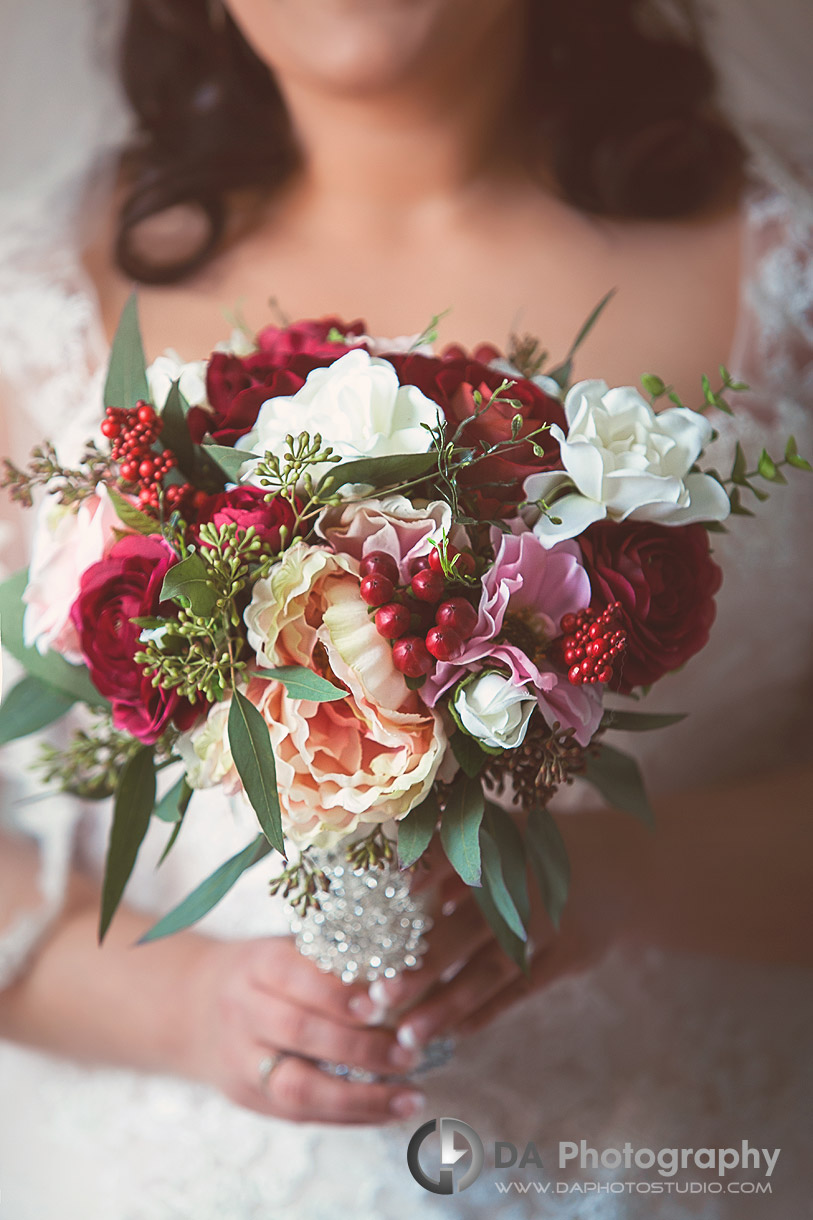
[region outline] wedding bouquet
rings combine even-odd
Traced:
[[[506,952],[525,964],[532,877],[556,925],[568,892],[568,857],[548,804],[556,789],[580,775],[614,805],[649,822],[651,814],[636,763],[606,742],[611,730],[655,729],[677,720],[607,696],[638,696],[705,646],[721,579],[709,542],[746,492],[765,498],[755,479],[783,482],[782,466],[810,469],[790,439],[781,462],[763,452],[752,472],[739,445],[728,478],[700,465],[715,434],[704,409],[729,410],[725,393],[742,389],[722,367],[719,391],[704,378],[704,408],[691,410],[654,374],[642,378],[644,393],[591,380],[570,386],[574,348],[562,364],[547,371],[537,343],[522,339],[505,356],[493,349],[433,351],[434,333],[389,343],[368,337],[363,324],[327,319],[239,334],[204,362],[184,366],[169,355],[146,368],[133,300],[123,314],[111,356],[99,432],[76,469],[66,469],[48,442],[35,450],[27,471],[7,463],[5,483],[19,501],[40,500],[32,565],[1,590],[3,642],[28,671],[0,710],[0,742],[39,730],[82,702],[92,710],[68,746],[45,748],[44,778],[88,799],[116,795],[102,897],[100,939],[110,924],[153,816],[173,824],[166,851],[177,841],[195,791],[214,787],[251,803],[258,835],[147,934],[147,940],[193,924],[271,849],[286,857],[270,888],[284,892],[300,920],[316,914],[342,879],[415,869],[437,833],[448,860],[475,896]],[[178,780],[157,800],[156,772],[175,767]]]

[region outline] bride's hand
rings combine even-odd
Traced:
[[[371,986],[368,999],[356,1004],[357,1012],[375,1021],[387,1009],[404,1009],[397,1027],[397,1038],[406,1048],[419,1048],[443,1034],[467,1035],[481,1029],[511,1005],[562,976],[583,970],[602,954],[605,938],[583,924],[572,902],[567,908],[559,933],[553,928],[535,890],[531,889],[530,964],[528,974],[523,973],[500,946],[470,890],[437,852],[430,851],[432,868],[413,884],[413,890],[429,884],[437,885],[442,912],[429,935],[429,946],[418,969],[402,973],[392,980],[380,980]]]
[[[423,1096],[403,1083],[352,1082],[321,1071],[312,1060],[323,1059],[365,1069],[380,1075],[400,1075],[412,1068],[420,1057],[397,1043],[393,1031],[365,1026],[353,1012],[349,1002],[365,990],[362,984],[347,986],[334,976],[323,973],[299,954],[290,936],[240,942],[212,942],[193,975],[189,995],[192,1034],[185,1068],[190,1075],[214,1085],[233,1101],[258,1112],[290,1120],[341,1123],[384,1123],[417,1114]],[[263,1083],[260,1068],[262,1060],[278,1051],[288,1052]]]

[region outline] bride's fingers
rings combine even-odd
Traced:
[[[355,997],[367,996],[367,984],[362,982],[348,985],[335,975],[321,971],[310,961],[301,955],[292,936],[284,936],[267,942],[259,941],[253,946],[249,975],[252,981],[267,994],[282,994],[289,1000],[332,1017],[350,1022],[358,1020],[351,1003]]]
[[[371,985],[369,994],[371,1002],[378,1008],[395,1008],[414,1003],[449,972],[470,958],[494,936],[474,900],[468,896],[452,913],[438,920],[429,938],[429,946],[418,969],[402,972],[394,979],[377,981]],[[362,1006],[357,1004],[353,1006],[357,1012]]]
[[[425,1045],[435,1037],[455,1029],[470,1017],[485,1003],[497,996],[511,983],[523,978],[519,969],[493,938],[462,967],[452,980],[438,988],[412,1009],[400,1022],[397,1035],[402,1044],[411,1047]]]
[[[305,1008],[283,997],[255,989],[247,999],[246,1013],[251,1033],[260,1041],[267,1040],[283,1050],[300,1054],[312,1059],[323,1059],[364,1069],[380,1075],[406,1073],[417,1065],[419,1053],[399,1045],[392,1030],[345,1024]]]
[[[365,1083],[349,1081],[330,1075],[299,1056],[287,1056],[272,1070],[263,1083],[260,1078],[260,1064],[268,1049],[256,1044],[249,1053],[243,1095],[237,1099],[242,1104],[261,1113],[295,1121],[378,1124],[411,1117],[419,1112],[423,1104],[423,1094],[412,1088],[405,1088],[403,1084]]]

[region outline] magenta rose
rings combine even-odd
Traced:
[[[280,530],[283,525],[287,527],[289,542],[295,519],[294,508],[289,500],[277,495],[266,504],[266,489],[251,486],[240,486],[211,497],[201,506],[197,520],[197,526],[205,522],[211,522],[217,527],[232,523],[245,530],[252,526],[269,550],[276,551],[280,549]]]
[[[190,727],[202,710],[173,692],[154,687],[134,658],[140,647],[140,628],[130,621],[134,618],[155,615],[159,608],[160,592],[165,574],[178,559],[169,545],[158,536],[125,536],[113,546],[106,558],[90,566],[82,576],[79,594],[71,609],[71,617],[79,637],[81,650],[95,688],[112,703],[114,725],[146,743],[156,742],[171,721],[183,729]]]
[[[351,345],[330,341],[328,337],[333,328],[345,335],[363,334],[363,322],[347,324],[340,319],[331,317],[316,321],[302,321],[283,329],[268,326],[257,335],[258,351],[245,357],[215,352],[207,365],[207,398],[210,410],[194,406],[188,413],[190,435],[195,443],[200,443],[208,432],[219,445],[231,446],[254,427],[261,406],[270,398],[295,395],[314,368],[327,366],[351,349]]]
[[[706,645],[716,611],[714,597],[721,584],[723,574],[711,558],[707,530],[700,524],[674,527],[628,521],[623,523],[601,522],[593,525],[578,539],[593,591],[592,604],[596,609],[618,600],[623,608],[629,645],[612,688],[627,694],[636,686],[646,686],[679,667]]]
[[[512,420],[516,414],[523,416],[516,447],[478,462],[471,470],[470,485],[481,489],[480,498],[483,509],[517,504],[523,497],[522,483],[529,474],[561,468],[560,448],[548,430],[537,435],[534,440],[543,449],[543,456],[536,455],[530,442],[522,440],[543,424],[558,424],[566,433],[567,424],[561,404],[528,379],[517,379],[506,395],[519,402],[518,408],[501,402],[493,404],[476,419],[475,391],[480,391],[485,403],[506,379],[502,372],[469,357],[459,356],[453,348],[453,358],[434,359],[418,355],[388,356],[396,368],[401,384],[414,384],[441,407],[453,433],[462,421],[472,419],[461,434],[460,443],[471,447],[511,440]]]

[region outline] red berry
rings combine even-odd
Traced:
[[[463,640],[456,630],[450,627],[437,626],[430,629],[426,637],[426,647],[429,653],[438,660],[445,661],[453,660],[461,652],[463,645]]]
[[[434,547],[430,552],[428,557],[430,567],[435,571],[442,572],[442,564],[440,548]],[[447,562],[451,561],[453,557],[459,554],[459,549],[450,544],[447,544],[446,552],[447,558]]]
[[[140,464],[138,468],[138,473],[140,478],[147,480],[151,479],[155,472],[155,467],[153,461],[150,459],[144,459]]]
[[[404,635],[410,626],[411,614],[406,606],[398,603],[389,603],[380,607],[375,614],[375,625],[379,634],[386,639],[395,639]]]
[[[153,423],[156,418],[155,412],[152,406],[143,402],[138,408],[137,415],[139,423],[148,425]]]
[[[418,572],[430,568],[430,560],[428,555],[424,555],[413,559],[410,563],[409,567],[410,575],[414,575]]]
[[[109,439],[112,439],[118,436],[120,432],[120,425],[112,419],[106,418],[102,423],[100,429],[103,435]]]
[[[132,482],[137,478],[138,468],[134,462],[129,461],[124,463],[120,467],[120,471],[121,477],[127,481]]]
[[[573,634],[577,626],[577,620],[575,615],[571,613],[564,615],[561,621],[561,629],[564,634],[569,635]]]
[[[425,640],[416,634],[403,637],[395,642],[392,652],[394,664],[397,670],[406,676],[416,678],[420,677],[430,672],[434,665],[434,661],[427,650]]]
[[[464,597],[456,597],[443,601],[437,609],[436,622],[438,626],[450,628],[457,632],[464,640],[470,638],[476,628],[478,620],[478,613]]]
[[[376,573],[365,577],[361,582],[360,588],[361,598],[368,606],[379,607],[392,600],[394,592],[394,583],[387,577]]]
[[[397,564],[392,556],[382,551],[374,551],[364,557],[360,565],[360,576],[365,577],[371,575],[380,575],[388,578],[394,585],[398,583],[399,574]]]
[[[445,580],[441,573],[429,568],[417,571],[411,580],[411,590],[414,597],[421,601],[431,603],[439,601],[445,590]]]
[[[606,667],[597,672],[596,678],[599,683],[607,683],[611,681],[613,674],[612,667]]]

